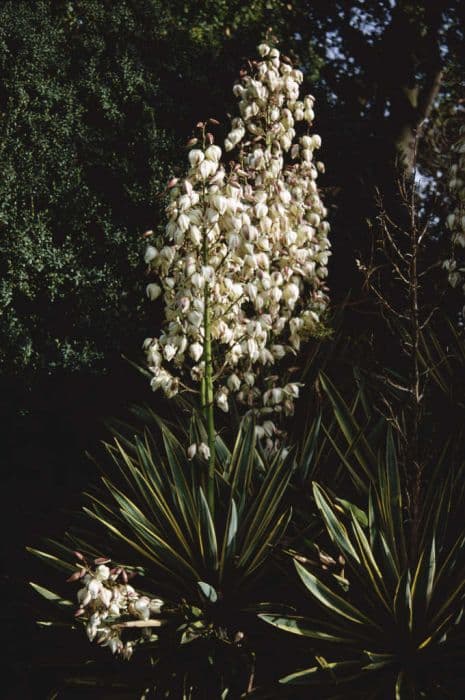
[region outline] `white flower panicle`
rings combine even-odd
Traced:
[[[78,608],[75,615],[82,618],[86,623],[86,632],[90,641],[96,640],[98,644],[109,647],[112,653],[128,659],[132,656],[135,646],[151,635],[150,628],[160,623],[150,619],[159,615],[165,602],[137,592],[128,582],[128,574],[122,567],[108,568],[109,559],[97,559],[94,566],[90,566],[79,552],[80,563],[77,571],[68,580],[83,583],[77,594]],[[134,621],[137,625],[136,630],[141,638],[122,642],[122,630],[134,627]],[[138,621],[147,621],[147,626],[140,625]]]
[[[153,390],[162,389],[167,397],[172,397],[186,384],[202,382],[205,365],[205,326],[207,313],[212,338],[216,405],[227,413],[232,396],[258,415],[291,414],[300,389],[297,383],[281,385],[275,365],[286,356],[295,354],[319,323],[328,302],[325,280],[330,252],[328,215],[317,190],[316,180],[324,165],[314,160],[315,151],[321,146],[321,138],[312,132],[314,97],[299,98],[299,88],[304,76],[273,48],[264,43],[257,48],[262,59],[252,64],[250,72],[243,71],[234,89],[240,116],[234,117],[224,145],[226,151],[235,151],[234,160],[226,168],[221,148],[214,143],[207,124],[198,124],[201,134],[188,153],[189,169],[185,179],[169,183],[170,200],[166,210],[168,221],[165,232],[147,247],[144,257],[154,281],[147,286],[147,297],[155,300],[163,290],[165,321],[161,336],[144,341]]]
[[[452,249],[450,258],[444,261],[443,266],[448,274],[448,279],[451,286],[455,287],[461,284],[465,294],[465,124],[463,107],[456,116],[459,122],[457,138],[451,150],[452,160],[449,175],[448,186],[449,194],[453,203],[453,209],[447,218],[447,226],[451,233],[451,239]]]

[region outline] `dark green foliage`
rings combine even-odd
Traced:
[[[58,367],[74,370],[105,366],[114,352],[122,349],[128,337],[142,333],[143,295],[139,234],[153,222],[156,210],[155,197],[166,177],[172,139],[157,123],[157,78],[143,62],[137,48],[137,36],[128,3],[119,3],[116,10],[95,2],[73,3],[54,3],[41,0],[33,4],[24,1],[3,3],[0,16],[1,124],[2,177],[0,186],[1,252],[1,362],[10,372],[43,368],[49,372]]]
[[[465,659],[465,630],[463,616],[465,601],[465,526],[461,515],[465,484],[465,468],[462,457],[448,443],[430,469],[415,530],[409,514],[405,487],[400,469],[398,442],[387,423],[364,430],[344,400],[327,379],[322,381],[332,403],[338,429],[331,431],[331,441],[349,474],[364,510],[314,483],[313,497],[325,530],[323,545],[329,554],[312,564],[305,549],[294,555],[297,571],[314,602],[309,616],[296,601],[292,614],[260,615],[266,622],[308,640],[308,655],[314,659],[310,668],[298,670],[282,679],[283,684],[315,685],[331,697],[361,697],[364,692],[369,697],[428,697],[433,690],[440,697],[452,696],[463,681],[463,666]],[[412,535],[419,532],[418,542]]]
[[[342,508],[315,484],[314,495],[328,534],[335,549],[346,561],[344,578],[310,571],[296,561],[296,567],[300,578],[319,606],[312,619],[296,615],[261,615],[263,619],[279,628],[310,639],[310,648],[316,649],[316,665],[283,678],[282,683],[334,685],[335,681],[348,683],[345,692],[351,693],[351,682],[358,681],[358,693],[362,686],[375,697],[414,697],[416,692],[455,692],[463,678],[465,634],[463,611],[465,600],[465,530],[457,515],[464,482],[462,469],[454,479],[435,483],[436,497],[429,505],[432,510],[424,516],[422,542],[418,560],[410,566],[406,553],[406,534],[402,516],[402,499],[382,483],[369,500],[366,525],[362,526],[355,515]],[[384,477],[395,480],[399,477],[392,471]]]
[[[177,430],[178,436],[150,411],[142,411],[144,430],[132,435],[126,430],[115,434],[115,442],[106,448],[116,469],[107,466],[103,471],[102,488],[88,495],[83,517],[78,519],[64,546],[57,542],[48,544],[48,552],[32,550],[43,559],[68,575],[73,568],[73,550],[77,549],[92,558],[111,553],[112,560],[126,567],[137,562],[135,584],[162,597],[168,610],[157,642],[138,649],[136,655],[151,659],[155,667],[152,683],[155,697],[179,697],[180,688],[211,693],[212,698],[229,688],[229,697],[234,698],[252,682],[256,653],[261,646],[263,654],[268,640],[258,633],[257,611],[263,608],[268,595],[275,595],[277,568],[273,558],[286,530],[290,517],[290,509],[284,498],[292,467],[292,459],[278,455],[267,463],[255,445],[254,426],[250,421],[243,423],[231,451],[219,437],[217,443],[218,467],[215,486],[217,495],[214,514],[210,511],[201,484],[202,462],[186,460],[186,445],[194,438],[205,439],[203,424],[194,419],[189,432]],[[59,595],[33,583],[36,591],[46,599],[65,608],[62,622],[71,624],[66,594]],[[216,661],[206,662],[211,655]]]

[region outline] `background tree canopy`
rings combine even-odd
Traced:
[[[330,209],[334,250],[329,282],[335,302],[361,287],[355,260],[371,248],[370,226],[376,215],[374,192],[379,188],[390,211],[397,209],[396,172],[411,169],[416,129],[428,118],[419,147],[420,168],[431,191],[442,194],[442,210],[447,211],[447,197],[441,186],[441,163],[427,140],[456,96],[464,65],[465,5],[459,0],[360,0],[240,1],[126,0],[3,0],[0,5],[0,151],[3,163],[0,184],[0,352],[4,471],[7,493],[14,493],[3,512],[8,524],[15,513],[16,535],[6,543],[6,585],[23,579],[23,554],[17,549],[32,538],[38,518],[49,516],[56,523],[62,503],[69,503],[87,476],[81,454],[101,437],[99,419],[123,409],[131,399],[151,400],[147,385],[121,357],[122,353],[139,362],[139,346],[159,321],[145,300],[140,238],[145,230],[163,225],[163,191],[168,176],[184,171],[185,145],[197,120],[212,116],[222,121],[232,104],[231,85],[241,65],[271,28],[283,52],[292,56],[305,72],[305,89],[317,97],[317,130],[322,136],[327,175],[320,180]],[[351,333],[367,330],[366,317],[351,317]],[[443,229],[439,220],[437,242]]]
[[[372,215],[373,188],[379,186],[387,195],[396,156],[412,162],[413,132],[430,113],[437,95],[446,95],[452,70],[461,66],[463,4],[449,0],[432,3],[404,2],[259,2],[255,3],[127,1],[23,2],[2,2],[0,21],[2,179],[1,184],[1,359],[4,374],[38,375],[42,372],[108,370],[123,351],[132,353],[147,330],[148,321],[141,280],[140,233],[160,223],[160,193],[170,172],[183,166],[183,145],[197,119],[212,115],[222,118],[231,103],[230,86],[237,69],[269,27],[305,69],[307,82],[318,98],[318,128],[323,135],[334,222],[336,254],[339,247],[364,248],[366,222]],[[340,265],[335,254],[333,287],[343,291],[354,282],[346,260]]]

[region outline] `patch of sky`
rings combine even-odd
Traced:
[[[379,4],[376,17],[370,10],[364,8],[365,2],[361,0],[358,4],[351,8],[350,15],[350,24],[359,31],[366,37],[368,43],[373,43],[375,39],[382,35],[391,19],[392,14],[390,10],[395,6],[395,2],[389,2],[389,7],[382,7],[382,3]]]

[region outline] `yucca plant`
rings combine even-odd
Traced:
[[[271,557],[288,524],[290,512],[283,499],[292,468],[292,458],[278,453],[267,463],[256,445],[253,421],[247,420],[241,424],[233,449],[229,450],[219,436],[216,443],[217,467],[215,476],[216,506],[212,515],[201,485],[202,470],[197,458],[187,460],[185,445],[204,438],[205,428],[201,420],[194,418],[183,434],[147,410],[142,418],[146,429],[131,437],[120,431],[106,448],[114,466],[112,476],[107,466],[99,488],[87,494],[83,517],[68,535],[66,544],[52,543],[53,553],[34,550],[36,554],[67,571],[75,579],[94,575],[92,567],[106,568],[106,555],[111,552],[112,569],[122,576],[135,576],[133,585],[163,602],[162,610],[144,627],[141,621],[135,631],[124,614],[113,622],[123,626],[124,634],[139,633],[137,655],[149,655],[153,668],[151,692],[161,696],[180,697],[181,687],[188,693],[210,693],[204,697],[218,697],[227,690],[232,698],[252,684],[254,661],[252,636],[257,612],[264,597],[260,585],[272,566]],[[81,608],[82,617],[89,627],[89,614]],[[50,597],[46,590],[36,586],[38,592]],[[57,602],[66,603],[65,596],[57,596]]]
[[[369,697],[452,697],[464,675],[465,649],[465,627],[463,619],[465,600],[465,525],[460,514],[465,490],[464,467],[453,470],[446,449],[426,495],[420,530],[422,534],[417,559],[411,562],[408,544],[409,524],[406,520],[394,438],[388,429],[385,453],[378,456],[377,485],[370,487],[365,510],[335,498],[325,489],[315,483],[313,487],[314,498],[332,548],[332,559],[324,571],[303,565],[305,557],[296,558],[295,564],[299,577],[316,604],[313,618],[295,614],[260,616],[268,623],[309,640],[315,661],[309,668],[297,671],[282,679],[285,684],[325,684],[340,692],[340,683],[345,681],[343,697],[360,697],[364,687]],[[336,565],[337,560],[343,563],[342,571]],[[451,469],[448,475],[444,468],[448,465]]]

